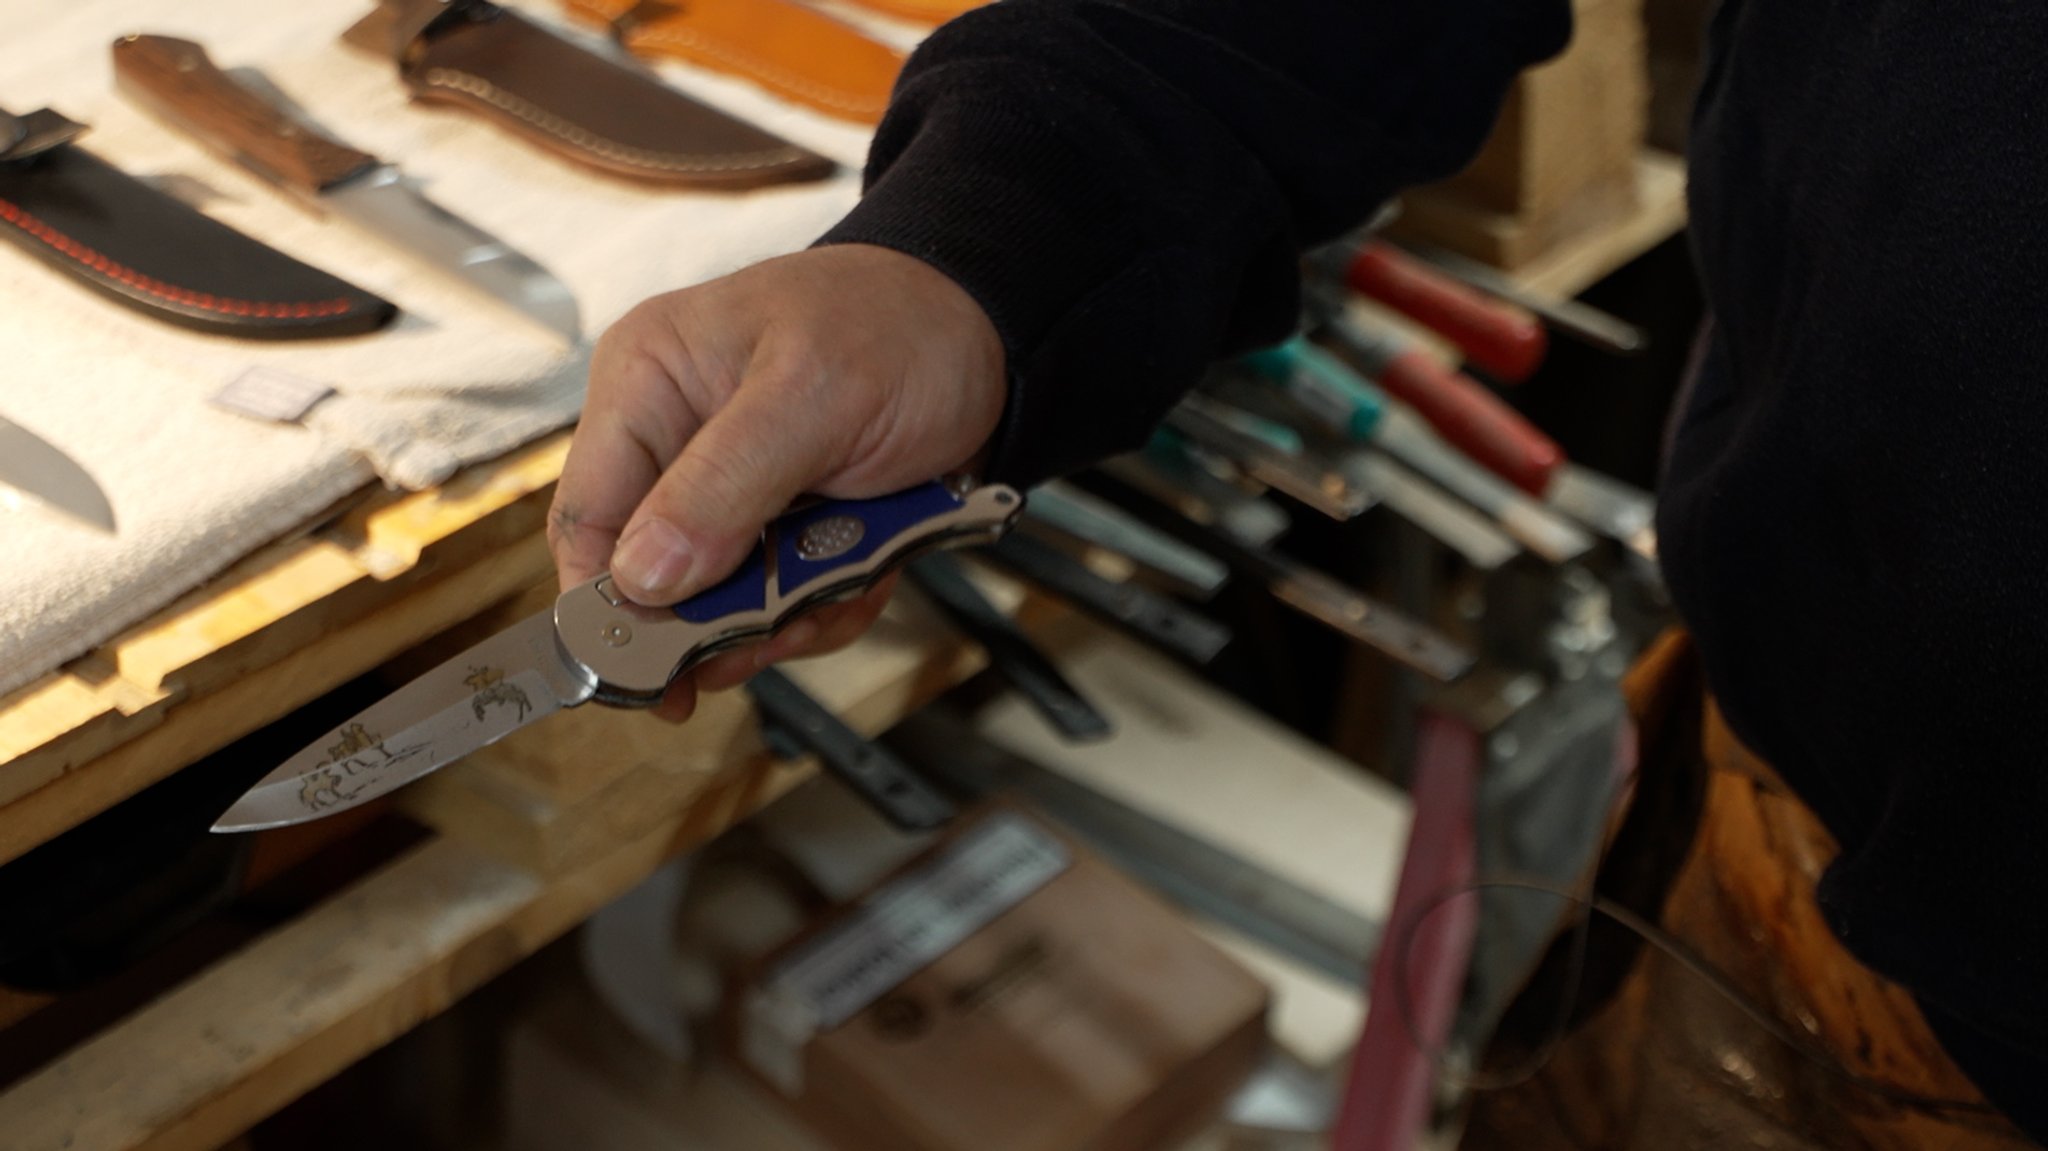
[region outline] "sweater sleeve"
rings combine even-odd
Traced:
[[[943,25],[909,60],[872,148],[862,202],[819,243],[874,243],[920,257],[961,284],[988,312],[1007,349],[1011,392],[988,469],[992,477],[1026,484],[1136,446],[1215,357],[1283,337],[1297,317],[1297,253],[1359,222],[1403,187],[1452,174],[1475,153],[1518,71],[1562,49],[1571,28],[1567,0],[1005,0]]]

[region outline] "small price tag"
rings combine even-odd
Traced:
[[[212,397],[210,402],[216,407],[241,415],[270,422],[297,423],[317,404],[335,392],[331,386],[278,368],[258,365],[243,371]]]

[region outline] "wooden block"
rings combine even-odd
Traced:
[[[900,946],[874,943],[862,909],[896,901],[922,909],[910,931],[944,934],[941,924],[993,889],[1013,890],[1013,871],[978,872],[947,852],[1014,813],[999,808],[930,849],[872,895],[760,965],[736,993],[729,1034],[732,1054],[825,1140],[843,1151],[1151,1151],[1187,1138],[1215,1116],[1263,1051],[1264,988],[1251,975],[1186,927],[1177,914],[1109,866],[1073,847],[1066,866],[938,954],[864,1000],[843,1021],[792,1033],[783,1025],[821,1009]],[[920,889],[942,857],[952,881]],[[786,962],[803,966],[806,976],[790,976]]]
[[[1682,157],[1666,153],[1647,150],[1637,158],[1635,209],[1625,217],[1612,219],[1552,245],[1513,270],[1514,279],[1526,289],[1558,299],[1569,299],[1684,229],[1687,221],[1686,170]]]
[[[1574,40],[1563,56],[1523,73],[1511,89],[1493,133],[1473,163],[1455,177],[1408,195],[1394,233],[1431,242],[1502,268],[1517,268],[1559,242],[1629,215],[1636,207],[1635,163],[1646,134],[1648,87],[1641,0],[1576,0]]]

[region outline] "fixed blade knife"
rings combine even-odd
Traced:
[[[990,542],[1008,528],[1022,508],[1022,498],[1009,487],[937,481],[874,499],[823,501],[788,513],[767,526],[757,547],[732,575],[688,600],[664,609],[634,605],[606,574],[565,591],[553,606],[471,647],[331,731],[256,783],[212,828],[219,832],[258,830],[300,823],[354,807],[396,789],[563,708],[596,702],[625,707],[653,706],[673,680],[711,654],[774,631],[816,607],[859,592],[916,555],[937,547]]]
[[[79,464],[49,441],[0,417],[0,484],[17,490],[111,535],[116,529],[116,520],[109,500],[96,481]]]
[[[441,273],[540,324],[573,344],[581,335],[578,305],[566,285],[535,261],[451,213],[416,191],[393,165],[322,133],[261,92],[219,69],[198,43],[169,36],[134,34],[116,40],[112,50],[117,84],[137,103],[271,183],[293,193],[317,209],[346,220],[404,250]]]

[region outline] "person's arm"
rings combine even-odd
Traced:
[[[910,59],[872,150],[866,199],[821,241],[874,243],[919,257],[962,285],[988,312],[1003,340],[1013,380],[990,471],[999,478],[1031,482],[1135,446],[1217,355],[1280,339],[1296,322],[1299,250],[1357,224],[1402,188],[1450,175],[1474,155],[1516,73],[1563,48],[1571,25],[1567,0],[1295,0],[1012,0],[970,13],[937,31]]]
[[[611,570],[626,593],[650,605],[675,602],[715,582],[741,561],[768,519],[805,491],[840,497],[874,496],[984,459],[992,476],[1024,483],[1134,446],[1215,355],[1284,335],[1294,322],[1298,249],[1358,222],[1401,186],[1448,174],[1476,151],[1514,74],[1561,47],[1569,34],[1569,0],[1006,0],[944,26],[910,60],[876,142],[862,203],[815,248],[646,302],[604,334],[593,358],[589,398],[557,495],[549,537],[565,585]],[[798,623],[767,645],[715,658],[694,682],[729,687],[771,660],[849,641],[881,610],[878,595]],[[670,715],[687,714],[692,687],[672,694]]]

